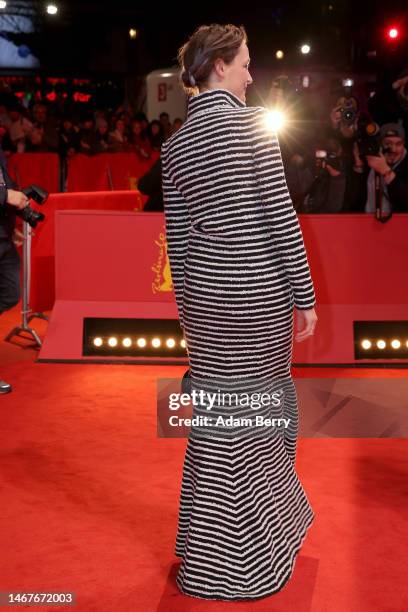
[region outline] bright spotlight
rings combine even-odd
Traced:
[[[144,338],[138,338],[137,343],[138,347],[142,348],[146,346],[146,339]]]
[[[384,349],[386,346],[386,342],[383,340],[378,340],[377,343],[377,347],[380,349]]]
[[[399,31],[396,27],[392,27],[388,29],[388,37],[393,40],[397,39],[399,36]]]
[[[174,348],[174,347],[176,343],[174,339],[172,338],[170,338],[166,340],[166,346],[169,348]]]
[[[129,36],[131,39],[135,39],[137,36],[137,30],[135,28],[131,28],[129,31]]]
[[[184,337],[180,342],[180,346],[183,348],[186,348],[186,343]],[[407,342],[407,347],[408,345],[408,340]]]
[[[281,111],[275,110],[267,113],[266,118],[266,128],[272,132],[277,132],[283,128],[285,124],[285,119],[284,115]]]
[[[151,343],[154,348],[157,348],[161,346],[161,342],[160,338],[156,338],[158,337],[154,338],[153,338]]]
[[[94,346],[99,347],[103,345],[103,341],[101,337],[95,337],[93,341]]]
[[[303,44],[300,49],[302,54],[306,55],[310,53],[311,49],[310,45],[308,44]]]
[[[132,339],[127,337],[122,340],[122,345],[127,348],[131,347],[132,343]]]
[[[0,3],[0,9],[5,9],[7,5],[7,2],[3,0],[1,0]]]
[[[279,61],[280,60],[284,58],[284,52],[281,50],[277,50],[276,53],[276,57]]]
[[[371,341],[367,339],[364,339],[361,344],[363,349],[367,350],[371,348]]]
[[[51,15],[53,15],[57,14],[58,10],[58,7],[54,4],[48,4],[46,8],[46,12]]]
[[[401,346],[401,342],[397,339],[393,339],[391,343],[392,348],[397,349],[399,349]]]

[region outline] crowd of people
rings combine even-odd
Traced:
[[[292,87],[288,77],[273,82],[271,103],[289,111],[295,121],[279,136],[288,187],[296,210],[302,213],[373,212],[380,208],[382,217],[398,212],[408,212],[408,159],[405,145],[408,126],[408,70],[367,100],[358,99],[349,88],[340,92],[332,108],[328,109],[326,121],[316,120],[313,110],[306,97]],[[57,117],[51,105],[39,102],[27,110],[16,100],[0,101],[0,145],[5,155],[15,152],[58,152],[64,160],[77,153],[92,155],[105,152],[134,152],[143,159],[149,159],[154,151],[160,151],[162,143],[182,126],[182,118],[170,118],[168,113],[162,112],[159,118],[149,122],[145,114],[123,106],[110,113],[102,109],[82,112],[80,117],[75,113],[65,113]],[[156,196],[153,210],[162,210],[160,162],[145,181]]]
[[[28,152],[57,152],[64,158],[80,153],[91,155],[106,152],[134,152],[144,159],[149,159],[153,151],[160,151],[162,143],[183,124],[182,118],[175,118],[171,123],[168,113],[162,112],[159,118],[149,122],[144,112],[135,112],[121,107],[111,114],[104,110],[82,111],[80,118],[74,113],[68,113],[57,117],[46,103],[35,103],[31,109],[26,109],[17,100],[6,103],[0,103],[0,144],[4,154]]]

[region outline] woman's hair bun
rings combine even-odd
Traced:
[[[207,82],[217,58],[223,59],[225,63],[230,64],[237,54],[242,43],[247,41],[247,36],[243,25],[239,27],[231,24],[222,25],[218,24],[202,25],[193,33],[182,47],[178,50],[178,60],[181,70],[180,79],[187,93],[193,93],[190,91],[199,88]]]
[[[192,87],[196,87],[196,82],[194,77],[190,71],[184,68],[181,73],[181,80],[184,86],[188,87],[188,88]]]

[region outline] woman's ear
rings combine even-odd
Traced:
[[[223,78],[225,76],[226,66],[226,65],[223,59],[219,58],[217,58],[214,62],[214,70],[216,74],[219,78]]]

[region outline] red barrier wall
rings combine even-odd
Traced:
[[[22,189],[33,183],[43,188],[50,193],[59,192],[59,156],[55,153],[16,153],[9,157],[7,165],[9,174]]]
[[[81,359],[82,321],[83,316],[128,316],[136,318],[177,317],[170,282],[168,262],[164,246],[164,216],[160,213],[139,213],[91,211],[66,211],[57,213],[57,300],[50,332],[59,351],[66,350],[57,333],[64,333],[64,325],[70,330],[68,359]],[[294,343],[293,363],[354,363],[353,320],[404,320],[408,318],[408,285],[406,281],[408,214],[395,215],[387,224],[381,224],[368,214],[355,215],[301,215],[300,220],[316,291],[318,323],[314,337],[303,343]],[[51,344],[46,343],[41,354],[44,359]],[[407,362],[395,358],[394,362]],[[68,322],[73,316],[76,322]]]
[[[149,160],[142,159],[135,153],[107,153],[90,156],[78,153],[68,160],[67,192],[76,192],[128,190],[137,188],[137,179],[147,172],[160,155],[159,151],[153,151]],[[8,172],[21,189],[32,183],[38,184],[50,193],[60,192],[60,161],[57,153],[23,153],[11,155],[8,160]],[[143,204],[148,199],[144,197]]]
[[[121,211],[84,211],[58,211],[56,217],[56,300],[44,343],[39,356],[39,361],[78,361],[104,361],[104,358],[82,356],[83,317],[170,319],[178,318],[173,296],[170,269],[166,253],[164,219],[162,213],[133,213]],[[185,358],[160,358],[159,362],[184,363]],[[156,362],[157,358],[145,358],[142,362]],[[123,361],[118,357],[109,357],[110,361]],[[126,361],[141,361],[137,358],[126,358]]]
[[[148,160],[143,160],[135,153],[106,153],[90,156],[79,154],[72,157],[68,163],[67,192],[76,192],[108,190],[126,190],[135,188],[137,179],[146,173],[159,156],[159,152],[153,152],[152,157]]]
[[[55,244],[55,215],[57,210],[87,209],[140,211],[142,206],[141,194],[137,191],[124,191],[112,192],[105,192],[66,194],[68,193],[51,194],[42,210],[47,218],[35,228],[32,240],[32,274],[30,300],[30,304],[33,311],[39,311],[50,310],[53,306],[55,298],[54,280],[55,274],[54,264]],[[96,241],[95,228],[89,228],[88,245]]]
[[[108,210],[88,211],[58,211],[56,226],[56,300],[87,301],[133,302],[173,302],[173,296],[170,269],[166,252],[164,218],[161,213],[139,213],[135,215],[129,212]]]

